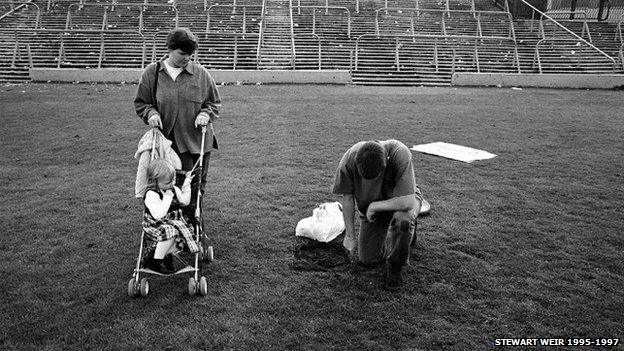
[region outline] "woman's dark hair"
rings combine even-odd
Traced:
[[[197,38],[189,29],[185,28],[175,28],[169,32],[166,41],[166,45],[169,50],[174,50],[179,49],[183,52],[187,54],[193,54],[198,47]]]

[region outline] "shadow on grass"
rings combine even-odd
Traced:
[[[293,259],[289,267],[296,271],[319,271],[342,270],[351,263],[349,256],[342,245],[343,234],[333,240],[327,243],[320,242],[315,240],[303,237],[296,237],[293,247]]]

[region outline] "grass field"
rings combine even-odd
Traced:
[[[217,261],[204,269],[210,285],[208,297],[188,297],[186,275],[169,278],[150,277],[150,296],[132,299],[125,294],[138,251],[142,205],[133,196],[136,144],[146,128],[134,114],[132,104],[136,85],[31,84],[0,86],[0,194],[0,221],[4,230],[0,238],[0,350],[539,350],[594,350],[600,347],[496,347],[496,338],[619,338],[619,345],[603,349],[624,351],[624,142],[624,94],[617,91],[420,88],[379,88],[328,86],[224,86],[222,118],[216,125],[221,150],[211,159],[209,188],[204,199],[206,227],[213,242]],[[419,219],[419,243],[403,289],[392,294],[381,289],[382,269],[363,269],[347,264],[316,271],[296,270],[294,227],[319,203],[336,199],[329,193],[335,168],[343,152],[356,141],[375,138],[402,140],[406,145],[443,141],[484,149],[499,156],[491,160],[469,164],[417,153],[413,155],[418,181],[433,210],[429,216]]]

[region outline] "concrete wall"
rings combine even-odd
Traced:
[[[211,74],[217,83],[230,83],[253,84],[257,83],[316,84],[347,84],[351,82],[350,72],[343,70],[321,71],[309,70],[267,70],[263,71],[249,70],[210,70]],[[132,83],[139,82],[143,69],[106,68],[98,69],[76,69],[32,68],[30,72],[31,81],[42,82],[106,82],[117,83],[121,82]]]
[[[455,73],[452,78],[452,86],[487,86],[520,87],[567,88],[610,89],[624,85],[624,75],[620,74],[521,74],[495,73]],[[351,84],[351,74],[346,70],[319,71],[310,70],[212,70],[210,72],[217,83],[264,84],[278,83],[291,84]],[[121,82],[132,83],[138,82],[143,71],[142,69],[107,68],[99,69],[73,69],[35,68],[30,70],[31,81],[46,82],[106,82],[117,83]]]
[[[457,86],[491,86],[514,87],[531,87],[554,88],[601,89],[611,89],[620,86],[624,86],[624,75],[620,74],[516,74],[494,73],[454,73],[452,79],[452,85]]]

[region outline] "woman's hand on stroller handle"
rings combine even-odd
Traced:
[[[195,127],[203,127],[207,126],[210,122],[210,118],[208,114],[204,112],[201,113],[197,115],[195,122]]]
[[[153,128],[162,128],[162,125],[161,116],[157,113],[153,115],[148,119],[148,125]]]

